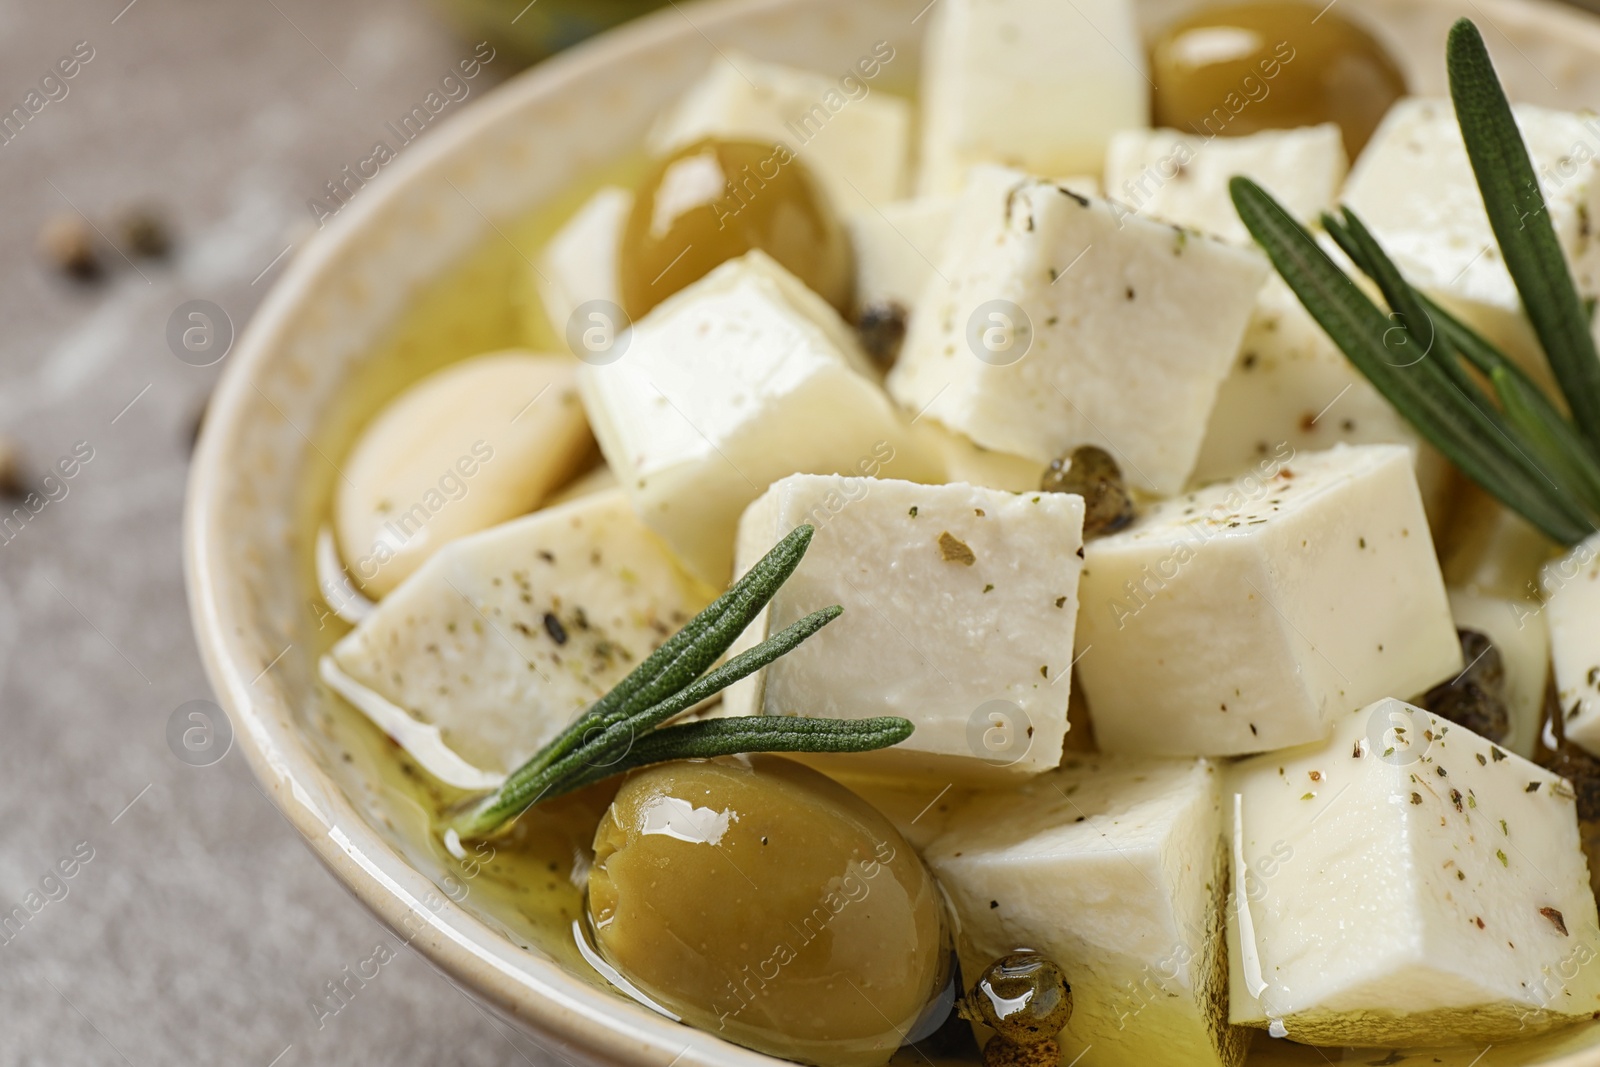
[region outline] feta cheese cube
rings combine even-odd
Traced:
[[[1562,710],[1565,738],[1593,754],[1600,755],[1600,535],[1596,535],[1574,547],[1567,555],[1546,565],[1541,576],[1558,700]]]
[[[1451,514],[1440,556],[1447,584],[1506,599],[1539,600],[1541,593],[1539,581],[1542,568],[1563,551],[1527,521],[1473,482],[1463,485]]]
[[[1103,751],[1158,755],[1236,755],[1321,740],[1342,714],[1396,691],[1412,696],[1454,676],[1462,667],[1459,645],[1406,448],[1373,444],[1274,457],[1251,475],[1150,506],[1124,531],[1089,542],[1083,577],[1077,670]]]
[[[555,336],[565,336],[572,314],[585,302],[601,300],[620,306],[621,300],[618,267],[620,239],[635,198],[631,190],[608,186],[596,192],[549,241],[539,258],[536,287]]]
[[[857,214],[847,221],[856,257],[856,307],[861,308],[892,304],[909,311],[928,282],[936,274],[942,246],[955,206],[954,197],[927,197],[882,205],[879,211]]]
[[[1129,0],[1085,0],[1064,4],[1048,0],[944,0],[932,9],[923,65],[920,192],[927,194],[959,191],[967,169],[975,163],[1003,163],[1047,175],[1101,173],[1107,141],[1115,131],[1148,126],[1149,88],[1144,47]]]
[[[1523,1036],[1600,1011],[1600,926],[1579,839],[1573,791],[1566,781],[1460,727],[1393,698],[1344,716],[1328,742],[1244,761],[1229,774],[1233,806],[1234,901],[1228,917],[1231,1021],[1265,1028],[1298,1042],[1334,1046],[1385,1046],[1454,1041],[1481,1043]]]
[[[896,56],[893,46],[880,42],[857,70],[838,78],[764,61],[739,51],[729,49],[659,122],[648,138],[648,149],[660,156],[707,137],[747,139],[784,144],[821,180],[841,214],[850,216],[901,198],[909,191],[911,102],[873,87],[873,81]]]
[[[1190,482],[1196,486],[1240,476],[1285,446],[1296,452],[1322,450],[1337,444],[1393,443],[1406,445],[1413,451],[1418,481],[1430,523],[1437,530],[1445,528],[1455,483],[1451,466],[1349,362],[1281,279],[1273,275],[1262,288],[1232,369],[1220,386]]]
[[[1110,139],[1105,171],[1107,196],[1150,218],[1199,231],[1242,244],[1252,241],[1232,202],[1228,183],[1234,175],[1245,175],[1262,185],[1299,220],[1314,222],[1322,212],[1333,209],[1348,167],[1339,126],[1329,123],[1296,129],[1269,130],[1238,137],[1204,138],[1165,129],[1120,131]]]
[[[843,760],[852,773],[981,780],[1043,771],[1059,764],[1066,729],[1083,513],[1082,498],[1065,494],[1018,495],[964,485],[925,486],[902,481],[799,475],[780,480],[747,511],[740,525],[738,567],[743,572],[801,522],[817,528],[805,559],[735,648],[749,647],[822,607],[840,603],[845,614],[803,645],[725,693],[727,714],[811,715],[838,719],[898,714],[914,722],[915,734],[892,749],[840,758],[807,757],[826,769]]]
[[[1544,714],[1546,689],[1551,663],[1549,629],[1538,604],[1518,597],[1495,596],[1452,587],[1448,592],[1452,615],[1458,629],[1472,629],[1487,636],[1499,655],[1504,669],[1504,696],[1510,722],[1503,747],[1525,758],[1534,759]]]
[[[928,441],[928,447],[943,459],[944,467],[942,481],[948,483],[962,483],[1016,493],[1034,493],[1039,491],[1046,465],[1030,459],[982,448],[960,433],[948,430],[929,420],[922,420],[914,428]]]
[[[499,776],[516,768],[712,600],[713,591],[687,574],[660,539],[639,522],[620,489],[541,511],[451,543],[434,555],[333,648],[330,658],[344,676],[417,723],[432,730],[453,762]]]
[[[1070,756],[1061,768],[1010,791],[981,793],[949,814],[946,829],[924,852],[957,916],[958,950],[964,975],[974,976],[995,959],[1024,945],[1051,958],[1063,968],[1072,986],[1075,1010],[1061,1040],[1061,1062],[1087,1067],[1239,1067],[1249,1043],[1244,1031],[1226,1025],[1227,968],[1223,937],[1227,863],[1223,846],[1224,816],[1216,769],[1208,762]]]
[[[850,328],[816,295],[764,253],[753,252],[719,267],[656,307],[634,326],[620,359],[581,366],[578,381],[596,438],[643,521],[662,536],[697,574],[718,587],[729,581],[737,523],[744,508],[777,479],[794,472],[876,474],[882,472],[918,480],[936,480],[941,468],[937,458],[926,455],[880,387]]]
[[[1258,253],[1142,218],[1014,172],[989,167],[976,172],[957,209],[938,277],[916,304],[901,357],[887,382],[900,404],[965,434],[981,446],[1046,463],[1081,444],[1096,444],[1113,454],[1132,485],[1161,494],[1179,492],[1193,467],[1218,386],[1231,365],[1268,267]]]
[[[1412,97],[1395,104],[1354,166],[1342,198],[1367,225],[1410,281],[1440,299],[1535,372],[1548,374],[1495,241],[1449,100]],[[1520,104],[1513,109],[1549,207],[1549,217],[1582,294],[1600,295],[1600,244],[1591,237],[1592,222],[1600,208],[1600,122],[1589,116]]]

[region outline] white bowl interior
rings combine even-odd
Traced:
[[[255,773],[335,874],[363,901],[454,977],[580,1062],[731,1064],[776,1062],[657,1017],[583,976],[559,927],[522,920],[489,882],[468,881],[425,841],[425,821],[377,731],[332,697],[316,679],[316,659],[343,629],[318,606],[309,541],[335,482],[342,455],[359,423],[403,385],[442,363],[520,339],[515,283],[543,236],[598,173],[626,173],[658,108],[732,47],[813,69],[844,72],[880,39],[896,47],[880,87],[904,92],[914,85],[923,0],[722,0],[670,8],[516,78],[416,145],[346,208],[290,267],[244,335],[215,398],[189,490],[188,563],[192,610],[210,675]],[[1514,98],[1575,109],[1600,100],[1600,24],[1569,10],[1522,0],[1342,0],[1340,12],[1368,23],[1403,60],[1415,91],[1442,93],[1444,31],[1462,13],[1480,21]],[[1534,1064],[1586,1049],[1565,1062],[1600,1064],[1600,1025],[1495,1050],[1482,1063]],[[1335,1053],[1262,1041],[1253,1062],[1320,1063]],[[1192,5],[1192,0],[1142,0],[1140,12],[1151,29]],[[1468,1066],[1482,1050],[1452,1049],[1420,1061]]]

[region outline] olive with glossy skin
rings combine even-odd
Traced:
[[[589,917],[599,951],[623,976],[686,1022],[772,1056],[839,1067],[876,1067],[887,1062],[904,1035],[946,983],[950,949],[937,888],[920,859],[884,816],[843,786],[804,766],[782,758],[760,755],[668,763],[628,777],[597,830],[588,891]]]
[[[1322,5],[1291,0],[1256,0],[1204,7],[1170,26],[1151,48],[1154,124],[1204,136],[1231,136],[1334,122],[1341,127],[1346,151],[1353,160],[1391,105],[1407,92],[1403,73],[1385,48],[1369,32]]]
[[[852,246],[822,187],[804,163],[783,145],[706,138],[658,161],[640,184],[619,247],[619,280],[625,310],[634,320],[724,262],[757,248],[768,254],[844,314],[853,300],[854,258]]]

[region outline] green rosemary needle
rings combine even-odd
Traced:
[[[1241,219],[1306,309],[1351,361],[1417,430],[1468,476],[1559,544],[1572,545],[1600,529],[1600,359],[1590,334],[1588,312],[1567,267],[1523,141],[1476,26],[1464,18],[1451,29],[1448,55],[1452,96],[1463,137],[1496,239],[1573,419],[1500,350],[1411,285],[1359,218],[1349,209],[1322,218],[1323,228],[1345,254],[1377,287],[1387,308],[1380,307],[1340,268],[1304,226],[1253,181],[1235,176],[1229,188]]]
[[[751,752],[852,752],[873,750],[896,744],[912,734],[912,723],[900,717],[842,720],[784,716],[719,719],[668,726],[670,720],[791,651],[843,612],[837,605],[813,613],[721,665],[714,666],[792,574],[805,553],[815,530],[804,524],[793,531],[725,592],[512,774],[494,793],[472,802],[448,820],[443,829],[467,840],[496,834],[533,805],[639,767],[672,760]]]

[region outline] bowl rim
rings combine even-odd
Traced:
[[[564,84],[625,62],[630,55],[703,40],[713,46],[719,32],[749,18],[803,9],[809,0],[669,0],[669,6],[622,25],[514,75],[472,103],[384,171],[389,175],[349,203],[293,257],[240,334],[213,394],[188,477],[184,523],[184,566],[191,621],[208,680],[232,722],[236,742],[275,806],[349,893],[455,984],[559,1045],[563,1060],[658,1067],[679,1064],[713,1067],[766,1067],[786,1063],[660,1016],[569,973],[553,960],[521,950],[495,928],[439,894],[434,884],[373,830],[337,784],[319,767],[292,715],[271,714],[250,696],[260,677],[240,621],[222,593],[235,579],[219,547],[225,536],[220,514],[238,426],[245,417],[257,374],[269,365],[294,325],[294,312],[388,208],[408,195],[419,180],[446,167],[487,128],[540,99],[561,94]],[[1576,38],[1580,48],[1600,56],[1600,18],[1555,0],[1466,0],[1504,38],[1503,25]],[[1550,1060],[1545,1067],[1600,1067],[1599,1046]],[[1455,6],[1454,0],[1380,0],[1398,6]]]

